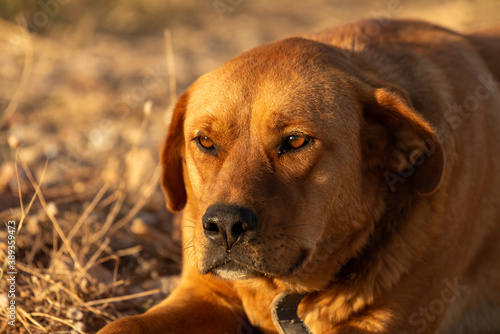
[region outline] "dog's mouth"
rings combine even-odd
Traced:
[[[231,260],[227,260],[222,263],[217,265],[208,271],[224,279],[232,280],[234,281],[239,280],[243,280],[253,278],[258,276],[262,276],[263,274],[245,265],[235,262]]]
[[[292,275],[298,271],[305,263],[308,257],[308,250],[302,249],[296,261],[287,269],[285,271],[281,270],[268,270],[244,263],[230,258],[226,258],[215,263],[210,267],[205,269],[203,273],[211,273],[224,279],[233,280],[242,280],[260,277],[284,277]]]

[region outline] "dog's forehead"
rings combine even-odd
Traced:
[[[327,46],[317,42],[296,38],[274,43],[251,50],[235,58],[213,71],[199,78],[191,88],[186,121],[189,124],[220,123],[217,127],[220,129],[258,122],[281,124],[288,122],[317,123],[334,116],[335,111],[341,112],[346,101],[351,93],[346,85],[345,74],[334,66],[336,62],[333,58],[343,56],[334,54]]]
[[[343,110],[332,95],[327,97],[315,87],[303,82],[298,83],[291,80],[263,80],[257,83],[246,83],[242,80],[230,81],[218,78],[201,87],[194,89],[187,106],[186,125],[191,127],[202,128],[210,128],[217,132],[225,132],[233,127],[242,128],[242,126],[278,127],[283,128],[289,125],[298,124],[320,124],[336,117],[336,111]]]

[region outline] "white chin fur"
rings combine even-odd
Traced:
[[[214,270],[215,274],[224,279],[231,280],[243,280],[251,278],[255,276],[253,275],[247,271],[240,270],[226,269],[222,268],[218,268]]]

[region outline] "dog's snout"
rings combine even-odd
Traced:
[[[208,208],[203,217],[202,221],[205,234],[211,241],[225,247],[228,250],[237,242],[241,241],[249,231],[254,231],[257,227],[257,218],[251,209],[235,205],[227,204],[217,204]]]

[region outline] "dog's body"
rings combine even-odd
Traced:
[[[500,29],[465,36],[423,22],[386,21],[374,31],[369,20],[302,38],[287,39],[248,51],[196,81],[178,101],[163,154],[164,184],[169,209],[177,211],[183,208],[184,258],[182,282],[169,298],[143,315],[122,319],[107,326],[101,333],[249,333],[250,326],[265,333],[276,333],[269,310],[272,299],[283,290],[308,293],[299,306],[299,315],[315,333],[500,333],[500,86]]]

